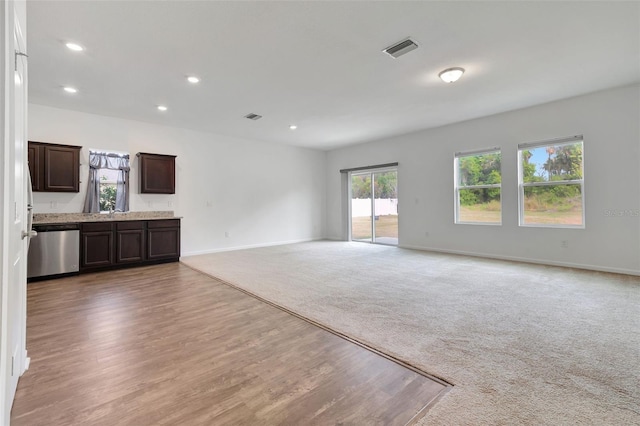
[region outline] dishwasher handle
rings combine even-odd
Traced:
[[[35,231],[44,233],[45,232],[60,231],[79,230],[79,224],[75,223],[62,223],[58,224],[33,224],[33,230]]]

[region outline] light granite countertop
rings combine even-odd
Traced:
[[[33,223],[37,225],[44,224],[79,223],[83,222],[114,221],[149,220],[172,219],[179,219],[182,217],[175,217],[173,211],[140,211],[136,212],[116,213],[111,214],[91,213],[35,213],[33,216]]]

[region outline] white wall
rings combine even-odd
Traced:
[[[327,156],[327,236],[333,239],[343,239],[345,221],[339,169],[394,162],[398,161],[399,227],[400,246],[567,265],[636,274],[640,273],[640,217],[632,214],[619,217],[606,216],[605,210],[632,210],[635,214],[640,208],[640,86],[635,85],[601,92],[374,142],[330,151]],[[518,227],[517,144],[568,136],[584,134],[586,229],[559,229]],[[503,226],[454,225],[453,160],[455,152],[495,146],[502,147],[502,176]],[[563,240],[569,241],[569,248],[560,247]]]
[[[130,206],[131,211],[174,210],[177,216],[182,216],[182,254],[186,255],[240,247],[322,238],[325,206],[325,152],[233,138],[224,136],[181,129],[30,104],[29,109],[29,140],[82,146],[81,156],[80,193],[34,193],[35,213],[64,212],[81,212],[85,198],[89,149],[109,150],[129,152],[132,160],[130,178],[131,197]],[[146,152],[176,155],[176,195],[140,194],[138,188],[138,165],[136,152]]]
[[[183,218],[183,254],[318,238],[324,235],[334,239],[344,239],[345,218],[339,169],[399,161],[399,232],[401,246],[454,252],[640,274],[640,219],[636,216],[610,217],[604,210],[640,210],[640,86],[630,86],[601,92],[425,131],[331,151],[327,153],[88,114],[30,104],[29,139],[38,141],[83,145],[81,179],[86,182],[88,148],[128,151],[133,157],[131,180],[131,210],[173,210]],[[585,140],[585,183],[586,229],[519,228],[517,214],[517,144],[566,136],[583,133]],[[503,156],[503,226],[455,225],[453,221],[453,152],[500,145]],[[175,195],[139,194],[136,153],[141,151],[177,155],[177,190]],[[84,181],[78,194],[35,194],[35,212],[81,212],[86,187]],[[560,247],[563,240],[569,241],[569,248]],[[326,203],[326,228],[323,226]]]

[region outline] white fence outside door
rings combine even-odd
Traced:
[[[374,199],[375,216],[398,215],[398,207],[397,209],[398,199]],[[356,217],[371,216],[371,199],[352,199],[351,212],[351,217]]]

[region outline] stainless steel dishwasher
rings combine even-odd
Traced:
[[[75,273],[79,271],[79,224],[50,224],[48,225],[33,225],[33,230],[37,231],[37,235],[31,239],[28,252],[27,275],[28,279],[50,276]]]

